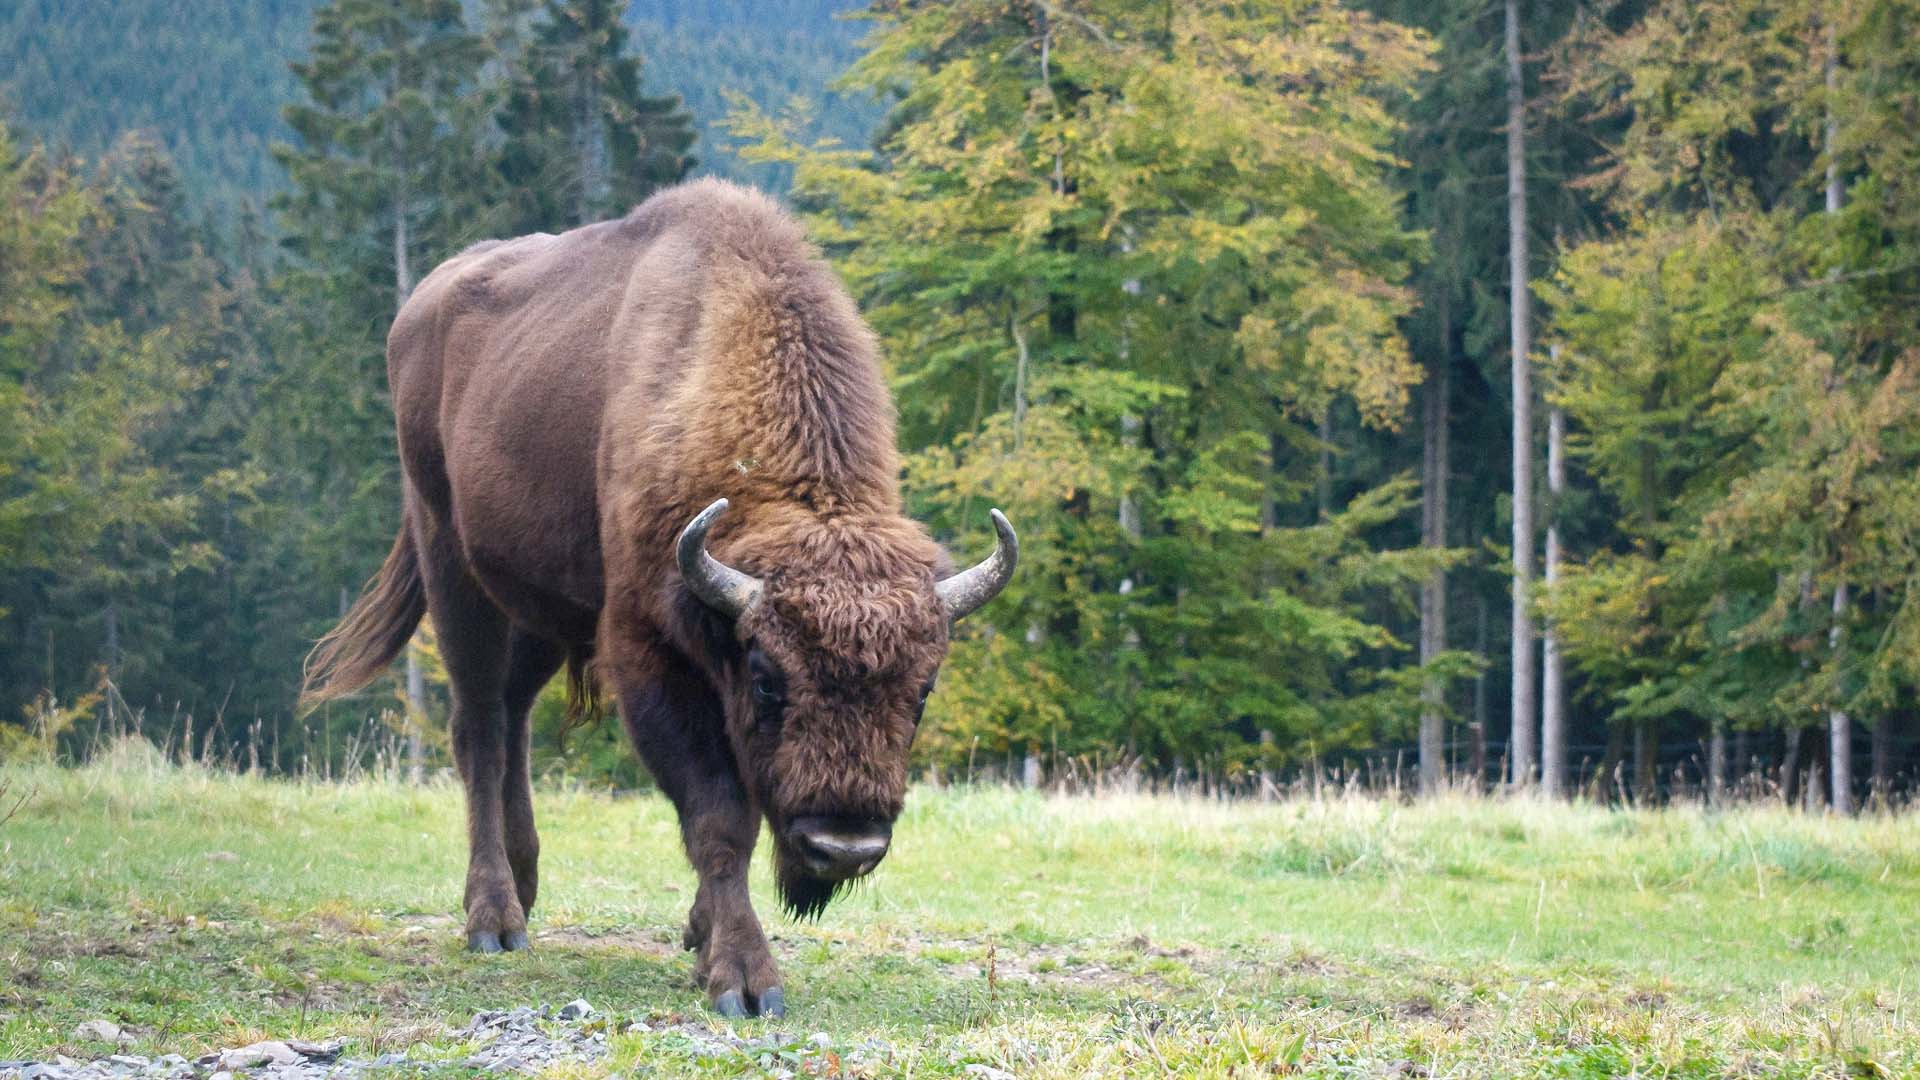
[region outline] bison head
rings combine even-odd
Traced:
[[[999,539],[992,555],[970,569],[936,581],[933,559],[916,556],[933,547],[916,528],[898,519],[844,524],[836,534],[785,547],[809,555],[784,564],[771,558],[765,576],[754,576],[719,561],[706,550],[707,532],[729,504],[721,498],[696,517],[679,535],[677,561],[688,592],[726,620],[730,639],[718,671],[729,739],[743,779],[767,817],[775,842],[776,872],[784,904],[798,916],[814,916],[848,883],[871,872],[888,850],[893,822],[903,807],[910,747],[948,644],[949,625],[992,599],[1011,579],[1018,555],[1017,535],[998,509],[990,514]]]

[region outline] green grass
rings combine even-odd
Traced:
[[[676,941],[693,885],[665,802],[552,789],[539,794],[544,856],[532,954],[479,958],[460,951],[461,797],[454,784],[294,784],[170,767],[125,747],[84,769],[0,767],[0,780],[34,796],[0,831],[0,1059],[103,1054],[71,1038],[76,1023],[101,1016],[132,1027],[143,1053],[195,1053],[265,1037],[348,1038],[357,1057],[402,1047],[459,1061],[455,1028],[475,1010],[585,998],[616,1018],[610,1059],[573,1074],[757,1075],[775,1067],[851,1075],[961,1076],[975,1062],[1026,1075],[1920,1075],[1920,823],[1909,817],[1839,821],[1772,810],[1627,812],[1519,801],[1446,800],[1414,807],[1361,798],[1251,805],[1141,796],[1049,797],[1000,789],[916,791],[884,867],[815,925],[781,920],[763,874],[755,886],[794,1009],[786,1021],[732,1024],[745,1037],[784,1033],[786,1051],[707,1055],[685,1025],[728,1026],[705,1014]],[[858,1064],[805,1043],[821,1031],[839,1052],[867,1045]],[[656,1030],[622,1035],[626,1018],[649,1020]]]

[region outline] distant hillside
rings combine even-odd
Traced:
[[[261,200],[283,181],[267,148],[290,137],[279,112],[296,91],[288,64],[305,53],[311,14],[321,0],[252,0],[243,4],[177,3],[165,0],[18,0],[0,6],[0,108],[33,130],[90,158],[128,129],[150,130],[177,160],[196,199],[219,217],[229,217],[243,199]],[[664,0],[635,0],[628,13],[650,91],[681,93],[701,126],[700,170],[781,188],[784,174],[742,164],[730,153],[717,126],[734,91],[777,111],[796,95],[813,100],[817,130],[856,144],[864,141],[882,111],[875,103],[828,95],[826,85],[855,58],[863,25],[835,17],[861,5],[855,0],[722,0],[694,5]]]

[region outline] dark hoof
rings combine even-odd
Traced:
[[[714,1000],[712,1006],[715,1012],[728,1019],[743,1019],[748,1015],[741,992],[737,991],[727,991]]]
[[[501,938],[501,946],[508,951],[523,951],[530,948],[530,943],[527,933],[523,930],[510,932]]]
[[[760,1016],[768,1018],[783,1018],[786,1014],[783,990],[777,986],[767,990],[760,995],[758,1002]]]
[[[502,952],[503,948],[499,935],[494,933],[481,931],[468,934],[467,950],[471,952],[487,954]]]

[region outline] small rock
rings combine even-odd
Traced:
[[[233,1080],[233,1073],[223,1070],[214,1072],[207,1080]]]
[[[1017,1080],[1014,1074],[992,1066],[978,1063],[971,1063],[964,1066],[964,1072],[970,1076],[978,1077],[982,1080]]]
[[[77,1025],[73,1031],[72,1036],[76,1041],[96,1041],[120,1045],[133,1042],[133,1037],[127,1034],[119,1025],[104,1019],[93,1019]]]
[[[637,1021],[627,1025],[623,1030],[625,1034],[631,1034],[650,1033],[652,1030],[651,1026],[644,1022]]]
[[[584,1019],[594,1011],[592,1005],[584,999],[576,999],[561,1007],[556,1018],[562,1021],[575,1021]]]
[[[376,1057],[371,1064],[375,1067],[387,1067],[403,1063],[406,1059],[406,1054],[398,1052],[387,1052]],[[208,1080],[219,1080],[216,1076]]]
[[[282,1041],[262,1041],[241,1048],[225,1051],[219,1055],[217,1062],[219,1068],[225,1070],[252,1068],[264,1065],[287,1065],[298,1064],[304,1061],[303,1056]]]
[[[110,1056],[108,1060],[116,1064],[144,1068],[149,1065],[149,1060],[145,1057],[115,1054]]]
[[[44,1063],[29,1063],[18,1072],[19,1080],[61,1080],[66,1075],[64,1071],[54,1066]]]
[[[832,1041],[830,1035],[825,1032],[816,1032],[809,1037],[808,1041],[810,1045],[820,1049],[829,1049],[832,1045]]]
[[[337,1059],[344,1044],[340,1042],[316,1043],[289,1038],[285,1043],[289,1048],[309,1061],[324,1064],[330,1063]]]

